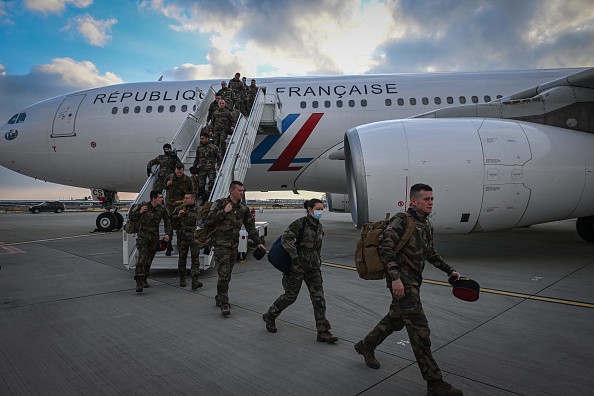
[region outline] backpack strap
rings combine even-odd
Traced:
[[[399,242],[397,244],[395,248],[395,253],[398,253],[408,241],[414,232],[415,228],[414,220],[410,214],[405,212],[404,211],[406,222],[406,226],[405,231]]]
[[[306,217],[303,219],[302,226],[299,231],[296,241],[296,248],[298,249],[300,245],[304,233],[305,225],[307,221],[307,217]]]

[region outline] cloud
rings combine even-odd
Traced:
[[[68,30],[76,26],[77,31],[92,45],[95,46],[103,47],[107,41],[112,38],[109,34],[113,25],[117,23],[117,19],[111,18],[113,19],[97,20],[90,15],[86,14],[76,18],[73,22],[65,26],[62,30]]]
[[[93,2],[93,0],[24,0],[24,4],[27,9],[38,12],[46,14],[55,13],[60,13],[64,10],[66,6],[70,4],[78,8],[86,8],[90,6]]]

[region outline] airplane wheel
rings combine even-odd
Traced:
[[[114,213],[108,212],[104,212],[99,215],[96,220],[96,226],[99,231],[110,232],[117,226],[118,221]]]
[[[594,216],[589,216],[583,217],[577,219],[576,225],[576,229],[579,236],[584,240],[588,242],[594,242]]]
[[[122,229],[122,228],[124,224],[124,218],[122,214],[118,212],[114,212],[113,214],[115,215],[117,222],[117,224],[115,228],[118,230]]]

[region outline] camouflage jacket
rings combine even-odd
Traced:
[[[234,93],[236,98],[239,96],[243,96],[244,90],[244,85],[242,81],[238,79],[232,78],[234,79],[229,80],[228,84],[228,88],[232,90]]]
[[[214,201],[207,217],[206,221],[217,225],[217,229],[213,236],[213,246],[232,247],[237,247],[238,243],[240,229],[244,224],[251,240],[256,244],[260,244],[261,240],[255,226],[255,222],[249,207],[240,201],[234,205],[229,197]],[[229,212],[225,213],[224,209],[229,202],[233,205],[233,209]]]
[[[393,252],[406,227],[406,217],[398,214],[391,218],[384,232],[379,247],[380,255],[387,270],[386,279],[389,286],[392,280],[401,279],[404,285],[420,287],[422,280],[422,274],[426,260],[449,275],[456,270],[446,263],[435,250],[433,242],[433,228],[432,224],[425,214],[410,207],[407,212],[412,215],[415,222],[415,229],[411,237],[397,255]]]
[[[232,107],[232,102],[233,104],[235,100],[235,96],[234,93],[230,88],[226,87],[227,88],[221,88],[216,94],[221,96],[221,98],[225,100],[227,107]]]
[[[173,183],[169,186],[166,184],[164,188],[167,190],[166,199],[167,197],[167,206],[173,206],[176,201],[183,200],[186,193],[193,191],[194,187],[190,177],[184,174],[180,177],[173,173],[166,177],[166,182],[172,179]]]
[[[300,266],[305,269],[311,269],[320,268],[321,264],[321,256],[322,241],[324,234],[323,228],[321,223],[310,215],[307,215],[292,222],[285,231],[282,236],[281,241],[282,245],[293,259],[298,258]],[[304,227],[303,236],[301,240],[299,249],[296,248],[296,243],[301,227]]]
[[[155,165],[160,165],[158,176],[161,177],[165,177],[174,171],[174,168],[177,163],[180,162],[176,154],[172,153],[170,156],[163,154],[159,155],[154,159],[148,162],[147,167],[147,173],[152,171],[152,167]]]
[[[196,150],[196,157],[193,166],[199,166],[200,170],[210,170],[215,169],[215,165],[221,165],[222,159],[220,153],[219,148],[212,143],[208,143],[206,144],[199,144]]]
[[[252,85],[248,86],[246,92],[248,100],[253,101],[255,100],[258,90],[258,87],[256,86],[250,86]]]
[[[159,226],[162,219],[164,221],[165,233],[171,238],[173,234],[172,226],[170,221],[170,217],[166,209],[163,205],[152,206],[150,202],[143,202],[132,208],[129,214],[130,219],[141,222],[140,223],[138,234],[138,238],[158,240],[159,236]],[[141,206],[147,206],[149,210],[144,213],[140,213]]]
[[[234,119],[231,112],[225,108],[223,109],[219,108],[213,113],[212,118],[212,123],[215,131],[221,131],[228,132],[233,125],[234,127]]]
[[[207,117],[207,123],[209,123],[211,121],[212,117],[212,115],[217,108],[218,110],[218,102],[219,101],[215,100],[210,104]]]
[[[173,228],[177,230],[177,235],[178,239],[191,240],[193,237],[195,231],[197,220],[199,207],[196,205],[187,205],[184,203],[175,208],[175,209],[171,216],[171,220]],[[180,218],[179,213],[182,209],[185,212]]]

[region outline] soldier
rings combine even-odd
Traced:
[[[159,241],[159,225],[162,219],[164,222],[165,232],[164,241],[170,242],[172,235],[172,229],[169,215],[166,209],[163,205],[163,196],[161,192],[157,190],[150,191],[150,203],[143,202],[137,206],[132,208],[129,215],[132,220],[141,222],[137,236],[136,245],[138,252],[138,259],[135,270],[136,292],[142,292],[144,288],[150,287],[146,279],[150,276],[150,267],[157,250],[157,245]]]
[[[224,157],[226,149],[226,139],[228,134],[233,132],[235,123],[231,112],[225,108],[226,102],[223,98],[219,102],[219,108],[212,114],[213,136],[214,144],[219,148],[221,157]]]
[[[258,91],[258,87],[256,85],[256,80],[252,79],[249,86],[246,91],[246,97],[247,104],[246,102],[247,116],[250,113],[254,102]]]
[[[207,222],[215,224],[217,228],[212,238],[212,245],[214,249],[214,258],[218,272],[217,291],[215,298],[216,306],[221,307],[221,315],[230,315],[230,307],[228,293],[232,271],[236,260],[240,228],[244,225],[252,241],[257,244],[259,248],[266,250],[262,244],[256,227],[254,219],[250,212],[250,208],[241,201],[245,190],[243,184],[238,181],[231,181],[228,197],[214,201],[207,217]]]
[[[243,84],[240,79],[240,73],[236,73],[233,79],[230,80],[228,86],[234,93],[234,106],[239,112],[243,113],[245,106],[245,88]]]
[[[198,279],[200,271],[199,253],[200,247],[193,238],[198,215],[198,208],[195,203],[196,199],[196,195],[193,191],[184,195],[184,203],[176,207],[171,217],[172,224],[177,231],[177,244],[179,253],[178,266],[181,287],[186,287],[186,263],[189,249],[191,252],[191,271],[192,283],[191,287],[193,291],[204,285]]]
[[[319,220],[322,216],[324,207],[323,202],[318,199],[312,199],[303,203],[307,212],[305,216],[293,221],[285,231],[281,240],[282,245],[292,258],[292,264],[288,275],[283,275],[282,283],[285,293],[277,299],[263,316],[268,331],[273,333],[278,332],[274,321],[285,309],[295,302],[304,281],[309,291],[315,318],[318,342],[334,343],[339,339],[330,333],[330,324],[325,315],[326,308],[321,271],[321,250],[324,233],[322,225]]]
[[[386,268],[386,282],[392,296],[389,312],[364,339],[355,344],[355,350],[364,356],[365,361],[368,366],[375,369],[379,368],[380,364],[374,355],[374,351],[391,332],[399,331],[406,327],[414,354],[423,377],[427,382],[427,395],[462,395],[462,391],[443,381],[442,374],[431,353],[430,329],[420,301],[420,289],[425,260],[446,273],[459,279],[461,275],[440,257],[433,245],[433,227],[427,216],[432,212],[433,198],[432,188],[425,184],[415,184],[410,189],[411,205],[407,212],[414,218],[415,231],[401,250],[395,255],[394,250],[406,227],[406,218],[402,213],[393,216],[384,232],[379,247],[380,256]]]
[[[229,109],[233,109],[235,100],[234,93],[231,89],[227,87],[227,83],[223,80],[221,83],[222,88],[215,95],[219,95],[226,103]]]
[[[220,153],[219,148],[212,143],[209,142],[209,136],[207,132],[202,132],[200,135],[200,143],[196,150],[196,157],[193,164],[194,167],[198,168],[197,180],[198,182],[198,196],[202,199],[202,204],[208,200],[208,196],[206,192],[206,180],[208,176],[208,191],[212,192],[216,175],[222,160]]]
[[[150,176],[152,171],[152,166],[156,165],[160,165],[158,176],[155,181],[154,185],[154,189],[158,191],[162,192],[165,184],[165,180],[167,176],[173,172],[175,166],[179,161],[179,160],[175,152],[172,152],[172,147],[169,143],[165,143],[163,147],[164,154],[158,156],[154,159],[148,162],[147,167],[147,176]]]
[[[207,116],[207,124],[211,122],[213,112],[217,110],[218,108],[218,103],[221,98],[222,97],[218,94],[215,95],[215,100],[210,104]]]
[[[184,174],[184,166],[181,162],[175,165],[175,171],[167,177],[165,188],[167,192],[167,209],[169,214],[172,214],[176,206],[176,202],[181,203],[186,193],[193,191],[193,185],[190,177]],[[166,255],[170,256],[173,249],[171,241],[169,241],[167,248]]]

